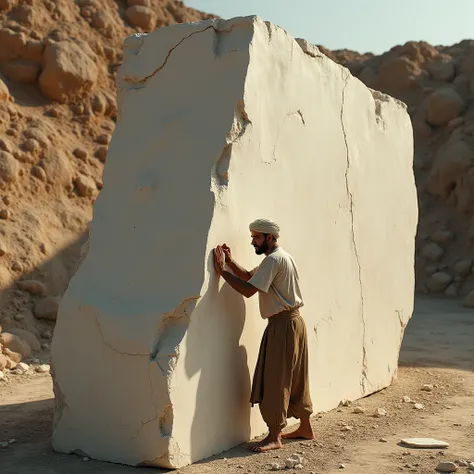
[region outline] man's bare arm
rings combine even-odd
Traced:
[[[228,271],[222,270],[220,273],[225,280],[233,289],[241,294],[247,298],[249,298],[255,294],[258,291],[256,287],[241,279]]]
[[[227,265],[231,270],[234,274],[236,276],[240,279],[246,282],[251,278],[251,273],[239,265],[233,260],[229,261],[231,262],[226,262]]]

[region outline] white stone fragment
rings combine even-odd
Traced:
[[[414,241],[417,224],[417,198],[413,173],[413,132],[405,104],[368,88],[345,69],[307,44],[293,40],[285,31],[254,16],[225,21],[217,19],[160,28],[147,35],[135,34],[124,42],[124,62],[117,76],[119,114],[104,171],[104,186],[95,203],[87,253],[61,301],[52,347],[52,366],[56,403],[53,448],[62,453],[80,452],[90,458],[126,464],[178,468],[233,447],[267,431],[258,409],[248,404],[251,379],[266,322],[259,317],[257,296],[247,300],[215,277],[211,256],[214,246],[227,242],[237,262],[250,270],[262,261],[249,244],[248,223],[261,216],[276,220],[282,229],[280,243],[297,261],[305,304],[302,313],[308,327],[312,390],[316,412],[335,408],[342,399],[355,400],[389,386],[395,376],[403,332],[413,310],[414,278]]]
[[[427,449],[436,448],[441,448],[441,449],[449,447],[449,443],[431,438],[405,438],[401,440],[401,443],[407,446],[417,448],[429,448]]]
[[[41,373],[49,373],[50,371],[50,365],[46,364],[43,364],[36,367],[36,372]]]

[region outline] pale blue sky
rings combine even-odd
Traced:
[[[188,6],[226,18],[237,16],[257,15],[282,27],[295,37],[301,37],[315,44],[321,44],[330,49],[350,49],[362,52],[382,53],[394,46],[412,40],[419,41],[423,40],[435,45],[451,45],[465,39],[474,39],[474,0],[371,0],[188,0],[184,0]]]

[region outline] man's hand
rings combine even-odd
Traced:
[[[213,252],[214,256],[214,266],[215,270],[218,275],[222,275],[224,269],[225,263],[225,255],[224,251],[221,246],[217,246],[214,250]]]
[[[222,245],[222,249],[224,253],[225,257],[225,261],[228,265],[229,264],[232,262],[231,249],[225,243]]]

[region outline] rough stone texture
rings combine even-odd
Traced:
[[[57,313],[59,308],[59,302],[57,298],[51,297],[45,297],[37,302],[34,309],[34,315],[39,319],[43,319],[55,321],[57,317]]]
[[[44,296],[46,294],[47,290],[45,284],[39,281],[33,280],[22,280],[24,281],[19,281],[17,284],[20,289],[34,295]]]
[[[7,86],[3,80],[1,76],[0,77],[0,101],[5,101],[5,102],[10,100],[10,95],[9,90]]]
[[[444,291],[453,280],[452,276],[444,272],[435,272],[428,281],[427,285],[429,290],[435,293],[439,292]]]
[[[13,156],[9,153],[4,151],[0,151],[0,188],[3,185],[9,184],[17,180],[19,172],[19,165]]]
[[[303,311],[309,331],[312,389],[316,411],[334,408],[341,399],[353,400],[388,386],[395,376],[402,335],[413,310],[414,242],[417,220],[417,200],[413,174],[413,134],[404,104],[368,88],[327,57],[301,45],[282,30],[253,17],[228,21],[208,21],[162,28],[146,36],[130,36],[125,43],[125,62],[118,74],[119,114],[104,175],[104,188],[96,202],[88,252],[62,299],[51,352],[56,402],[53,446],[59,452],[80,452],[90,457],[128,464],[179,467],[228,448],[266,431],[257,408],[248,406],[250,383],[265,322],[259,317],[257,297],[246,300],[216,278],[210,256],[215,244],[227,242],[240,263],[250,269],[261,261],[249,244],[248,222],[261,215],[276,219],[283,229],[281,243],[298,261],[306,305]]]
[[[3,332],[0,336],[0,343],[3,347],[20,354],[24,358],[28,358],[31,354],[31,349],[27,342],[21,338],[11,333],[7,332]]]
[[[13,60],[3,63],[1,66],[2,71],[8,79],[21,84],[35,83],[37,80],[41,70],[40,64],[31,61],[21,60]]]
[[[75,183],[79,196],[83,197],[88,196],[92,196],[96,190],[97,188],[94,181],[89,177],[81,175],[82,176],[77,177],[75,181]]]
[[[427,66],[428,71],[434,80],[440,81],[444,81],[449,82],[453,80],[455,76],[455,63],[449,55],[441,55],[434,60],[430,61]]]
[[[38,351],[41,349],[41,345],[36,335],[31,332],[30,331],[18,328],[10,328],[9,331],[12,334],[16,336],[28,344],[32,351]]]
[[[127,18],[132,25],[139,27],[145,30],[151,30],[156,22],[156,15],[154,11],[150,8],[146,6],[134,5],[127,9],[126,14]]]
[[[428,191],[434,195],[449,199],[450,195],[460,183],[464,176],[474,163],[474,152],[464,141],[460,140],[449,143],[440,149],[436,155],[433,166],[428,177]]]
[[[435,92],[428,98],[427,105],[427,117],[428,121],[431,125],[438,126],[446,124],[453,119],[457,117],[461,113],[464,106],[464,102],[461,96],[453,89],[448,88],[444,88]]]
[[[72,173],[71,166],[67,158],[62,154],[56,150],[53,150],[45,156],[40,163],[46,174],[48,181],[65,187],[72,184]]]
[[[422,249],[421,256],[425,258],[427,261],[434,262],[438,261],[442,256],[444,252],[443,251],[443,250],[440,246],[435,243],[431,242],[432,243],[429,243]]]
[[[51,44],[45,49],[43,70],[39,78],[39,84],[42,91],[49,98],[57,101],[64,102],[90,90],[97,80],[98,74],[98,70],[96,65],[92,58],[94,53],[88,47],[84,52],[84,48],[72,42],[59,42],[61,43]]]

